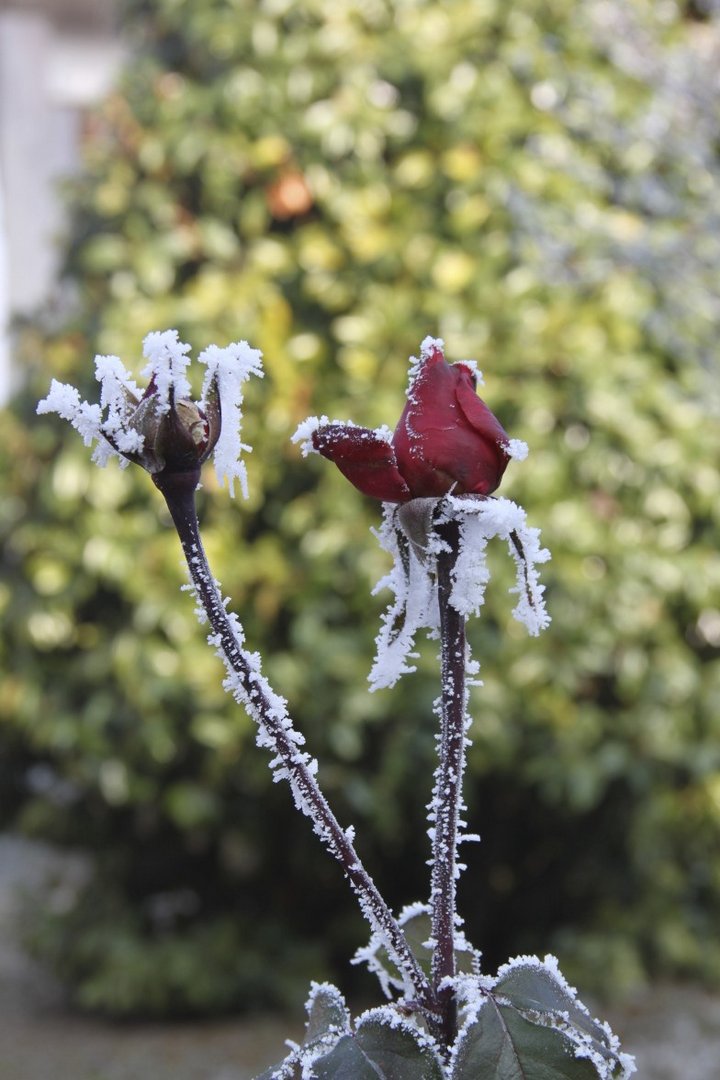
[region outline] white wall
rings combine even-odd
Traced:
[[[119,42],[108,30],[97,32],[104,19],[91,19],[93,11],[104,18],[110,9],[110,0],[44,0],[35,4],[28,0],[13,4],[6,0],[0,8],[0,402],[5,400],[22,374],[13,366],[10,325],[13,314],[30,315],[51,291],[58,267],[57,240],[63,229],[63,210],[57,182],[78,168],[83,111],[101,99],[111,87],[123,57]],[[83,11],[89,22],[82,23]]]

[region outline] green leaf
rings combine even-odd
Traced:
[[[534,1024],[524,1018],[512,1007],[499,1005],[491,998],[482,1006],[478,1019],[460,1038],[454,1060],[452,1080],[597,1080],[597,1071],[588,1060],[575,1058],[573,1043],[560,1030]]]
[[[298,1063],[287,1060],[277,1065],[271,1066],[266,1070],[255,1078],[255,1080],[301,1080],[301,1067]]]
[[[369,1019],[361,1020],[355,1033],[342,1038],[330,1053],[315,1063],[314,1072],[318,1080],[377,1080],[379,1076],[396,1080],[442,1080],[442,1069],[431,1048],[421,1045],[417,1034],[407,1025],[394,1026],[390,1019],[386,1020],[374,1013]]]
[[[403,912],[399,921],[411,951],[423,971],[430,976],[432,961],[432,951],[426,944],[432,935],[430,914],[424,910],[407,916]],[[473,954],[466,950],[456,949],[455,956],[458,973],[469,974],[473,973]],[[402,978],[395,964],[389,956],[384,946],[380,944],[376,954],[380,959],[383,967],[393,978],[402,982]]]
[[[304,1046],[309,1046],[328,1035],[334,1030],[341,1032],[348,1032],[350,1027],[350,1018],[344,997],[338,989],[329,983],[318,984],[314,983],[306,1005],[308,1017]]]
[[[604,1046],[606,1042],[606,1033],[602,1026],[590,1016],[574,996],[567,986],[554,977],[551,971],[537,963],[515,964],[495,984],[494,993],[506,997],[515,1008],[521,1011],[529,1011],[543,1013],[559,1013],[567,1016],[572,1025],[590,1036]]]
[[[330,983],[318,983],[312,982],[311,991],[306,1003],[308,1018],[305,1037],[303,1041],[303,1050],[293,1050],[281,1064],[270,1067],[255,1080],[271,1080],[275,1073],[284,1080],[299,1080],[302,1070],[298,1060],[306,1053],[320,1052],[324,1049],[334,1049],[332,1042],[345,1038],[345,1033],[350,1031],[350,1015],[342,993]],[[324,1041],[325,1045],[317,1046]]]

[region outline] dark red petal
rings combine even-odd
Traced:
[[[323,456],[334,462],[346,478],[362,493],[382,501],[393,502],[406,502],[410,497],[410,491],[398,469],[393,446],[382,438],[374,431],[360,427],[334,424],[319,427],[312,435],[313,446]]]
[[[509,437],[500,423],[485,403],[477,395],[472,385],[470,370],[463,365],[458,364],[453,366],[458,376],[455,388],[456,399],[468,423],[480,434],[486,438],[500,445],[508,445]]]
[[[507,465],[508,456],[504,448],[508,438],[502,426],[474,391],[472,372],[466,365],[451,365],[436,361],[421,370],[413,386],[404,412],[393,438],[399,468],[414,497],[436,496],[452,490],[456,493],[489,494],[497,488]]]

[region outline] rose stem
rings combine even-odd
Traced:
[[[441,1003],[443,1035],[446,1045],[450,1046],[455,1038],[457,1021],[453,990],[448,986],[441,989],[442,980],[452,978],[456,974],[455,957],[456,886],[459,869],[457,862],[458,831],[462,800],[462,784],[465,762],[465,723],[466,711],[465,688],[465,619],[450,603],[453,568],[458,554],[459,527],[456,521],[439,524],[438,532],[446,547],[437,554],[437,573],[441,644],[441,730],[439,740],[439,758],[431,807],[432,839],[431,911],[433,950],[432,974],[433,988]]]
[[[342,829],[313,775],[300,754],[288,728],[283,725],[258,677],[241,648],[208,565],[199,530],[195,501],[199,472],[156,474],[152,478],[164,496],[182,546],[194,587],[229,668],[239,681],[251,714],[271,739],[275,751],[282,762],[286,775],[312,820],[319,836],[325,840],[331,852],[340,863],[372,928],[382,934],[400,969],[413,987],[419,1004],[431,1014],[437,1013],[437,1004],[427,978],[412,953],[400,927],[359,858],[349,833]]]

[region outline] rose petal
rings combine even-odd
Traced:
[[[508,445],[509,437],[500,423],[485,403],[477,394],[472,384],[472,377],[470,371],[463,364],[453,365],[453,370],[457,372],[458,377],[455,386],[455,393],[457,401],[467,421],[478,433],[501,446]]]
[[[330,424],[319,428],[312,435],[312,442],[315,449],[323,456],[334,462],[346,478],[362,493],[385,502],[404,502],[410,498],[410,491],[398,469],[394,447],[373,430],[351,425]]]
[[[414,498],[439,496],[452,490],[457,494],[489,494],[498,487],[508,460],[504,445],[508,443],[508,436],[493,414],[475,393],[473,371],[465,364],[448,365],[439,349],[433,349],[419,370],[408,395],[408,402],[393,438],[399,469],[407,482]]]

